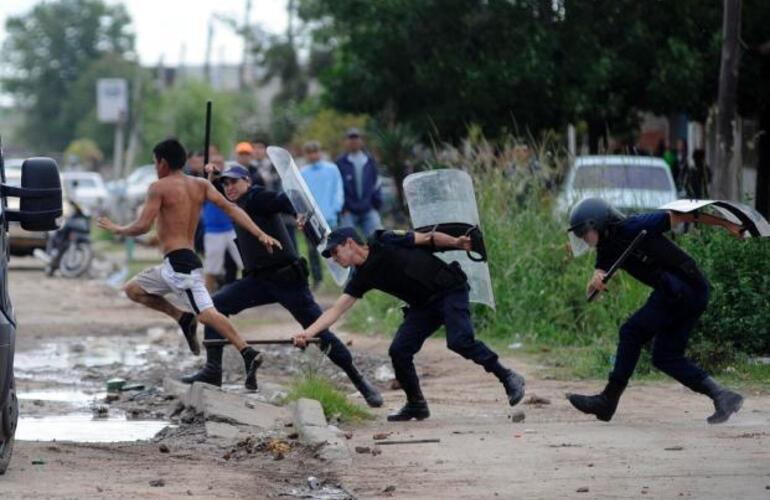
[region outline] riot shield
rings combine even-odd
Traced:
[[[283,188],[298,215],[303,217],[305,221],[303,231],[312,245],[314,245],[320,253],[326,245],[326,240],[331,230],[306,183],[300,173],[290,153],[282,148],[274,146],[267,147],[267,153],[273,165],[281,178]],[[341,287],[347,280],[350,270],[340,266],[330,259],[324,259],[335,282]]]
[[[469,280],[471,301],[484,304],[494,309],[495,303],[490,274],[479,224],[479,217],[472,179],[466,172],[454,169],[440,169],[412,174],[404,179],[403,186],[412,225],[416,230],[429,231],[435,227],[438,231],[450,233],[455,236],[465,234],[471,237],[473,248],[471,252],[454,250],[435,254],[447,262],[458,261]]]
[[[744,226],[747,232],[753,237],[770,237],[770,225],[761,214],[751,207],[740,203],[730,201],[718,200],[709,200],[681,199],[669,203],[659,207],[661,209],[684,213],[690,212],[704,208],[709,207],[714,209],[731,222]]]

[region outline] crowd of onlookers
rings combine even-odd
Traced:
[[[356,227],[362,234],[368,235],[381,228],[380,209],[382,205],[382,194],[377,162],[366,149],[362,131],[353,127],[345,133],[344,147],[346,151],[331,162],[318,141],[312,140],[304,144],[298,162],[302,176],[309,188],[329,226],[333,229],[339,225]],[[235,234],[232,220],[212,203],[205,202],[195,240],[196,250],[204,255],[204,268],[207,286],[213,292],[218,286],[235,280],[243,266],[235,241]],[[240,142],[234,147],[231,164],[237,164],[249,169],[252,186],[281,191],[281,179],[267,154],[267,143],[260,139],[249,142]],[[190,152],[185,170],[188,175],[206,177],[203,151]],[[320,284],[323,278],[320,254],[308,243],[308,257],[314,288]],[[209,151],[209,163],[222,171],[228,162],[216,146],[212,146]],[[287,217],[284,221],[293,246],[297,247],[296,220],[292,217]]]

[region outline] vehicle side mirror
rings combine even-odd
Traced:
[[[62,192],[59,171],[56,163],[53,159],[44,157],[34,157],[26,160],[22,165],[21,188],[2,184],[2,193],[6,196],[16,196],[20,198],[20,211],[6,210],[6,218],[10,221],[19,221],[23,229],[33,231],[45,231],[57,229],[56,220],[62,213]]]

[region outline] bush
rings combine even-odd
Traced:
[[[725,232],[709,228],[683,237],[681,244],[696,260],[711,283],[711,292],[709,306],[700,321],[691,340],[691,354],[707,368],[720,369],[744,355],[764,355],[770,353],[770,308],[767,303],[770,292],[770,245],[766,239],[754,238],[739,242]]]

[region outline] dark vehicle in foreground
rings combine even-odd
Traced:
[[[61,181],[56,163],[50,158],[31,158],[24,161],[21,170],[21,178],[20,187],[6,184],[5,169],[2,156],[2,148],[0,143],[0,294],[0,474],[4,474],[10,462],[18,416],[18,402],[15,389],[13,365],[15,341],[16,321],[8,290],[8,222],[18,221],[23,229],[30,231],[47,231],[56,229],[56,218],[62,214]],[[19,210],[8,210],[8,197],[20,199]]]

